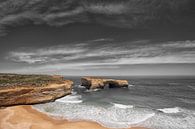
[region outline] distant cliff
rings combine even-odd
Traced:
[[[57,76],[39,75],[28,75],[8,74],[0,74],[0,106],[7,106],[23,104],[33,104],[46,102],[53,101],[58,98],[62,97],[71,93],[73,82],[69,80],[63,80],[65,79],[61,76]]]
[[[105,87],[114,88],[128,87],[128,82],[127,80],[123,80],[107,79],[99,77],[82,77],[81,80],[81,85],[86,87],[88,89],[97,89],[95,88],[104,89]]]

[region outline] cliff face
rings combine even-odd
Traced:
[[[46,102],[53,101],[58,98],[62,97],[66,95],[71,94],[71,90],[72,88],[73,82],[69,80],[64,80],[63,77],[59,76],[54,76],[26,75],[0,75],[0,106],[7,106],[23,104],[33,104]],[[13,81],[13,80],[17,80],[18,81]]]
[[[104,89],[105,87],[114,88],[128,87],[128,81],[126,80],[120,80],[110,79],[106,79],[98,77],[85,77],[81,78],[81,85],[86,87],[88,89],[97,89],[95,88]]]

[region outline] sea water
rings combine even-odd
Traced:
[[[124,128],[134,126],[139,126],[146,127],[154,129],[195,129],[195,77],[108,77],[106,78],[127,79],[129,82],[129,87],[127,88],[112,89],[94,90],[88,90],[81,86],[80,85],[80,77],[66,77],[64,78],[72,80],[75,82],[72,94],[59,99],[54,102],[43,104],[34,105],[34,107],[43,112],[45,112],[55,116],[60,116],[72,120],[88,120],[95,121],[106,127],[119,128]]]

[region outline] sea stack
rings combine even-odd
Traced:
[[[65,79],[61,76],[57,76],[39,75],[29,75],[9,74],[0,74],[0,107],[3,106],[21,105],[28,104],[44,103],[45,102],[53,101],[58,98],[62,97],[71,93],[73,82],[69,80],[63,80]]]
[[[81,80],[81,86],[83,86],[87,88],[88,89],[104,89],[106,87],[113,88],[117,88],[128,87],[128,81],[126,80],[121,80],[111,79],[107,79],[99,77],[82,77]]]

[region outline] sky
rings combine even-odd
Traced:
[[[175,75],[188,76],[195,75],[195,0],[19,0],[0,0],[0,73],[7,73],[43,74],[80,75],[91,75],[96,76],[100,75],[117,76],[162,75]]]

